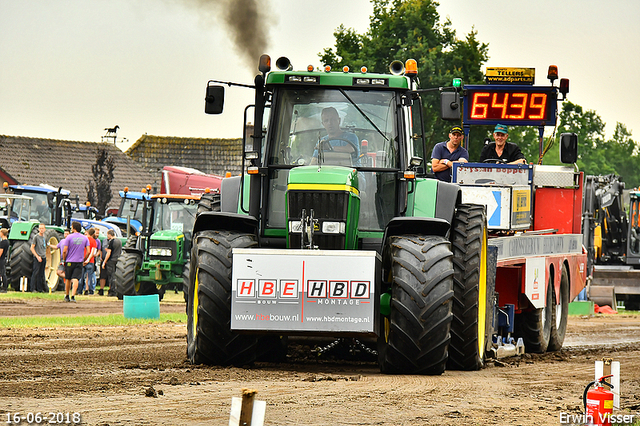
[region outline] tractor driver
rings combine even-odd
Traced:
[[[36,211],[37,219],[41,222],[48,223],[50,219],[48,216],[49,211],[48,210],[47,200],[42,200],[40,204],[36,206]]]
[[[313,158],[310,164],[317,164],[318,152],[319,145],[322,144],[322,148],[324,152],[331,151],[341,153],[350,153],[353,165],[358,165],[360,153],[359,146],[359,141],[357,137],[354,133],[345,132],[340,128],[341,120],[337,110],[333,107],[327,107],[322,110],[321,115],[322,124],[328,134],[321,138],[313,153]]]

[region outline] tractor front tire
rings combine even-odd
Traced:
[[[10,271],[9,281],[14,289],[14,290],[19,291],[20,287],[20,281],[21,277],[26,277],[30,282],[33,270],[33,256],[30,250],[30,245],[29,241],[15,241],[11,250],[9,261]]]
[[[454,273],[450,243],[443,237],[406,235],[391,237],[385,250],[389,257],[391,288],[390,312],[388,316],[382,316],[380,335],[378,339],[378,355],[380,368],[383,373],[398,374],[417,374],[438,375],[444,372],[447,361],[450,338],[450,328],[452,320],[453,277]]]
[[[115,274],[113,281],[115,287],[115,291],[118,299],[122,300],[124,295],[137,295],[136,287],[139,289],[139,284],[136,286],[136,273],[141,264],[141,258],[139,254],[124,251],[118,259],[116,267]]]
[[[453,286],[454,294],[452,310],[453,314],[453,321],[451,325],[451,342],[449,348],[448,369],[465,370],[477,370],[483,367],[486,353],[487,340],[491,338],[489,331],[491,324],[487,319],[487,279],[486,275],[487,267],[486,257],[487,253],[487,231],[485,206],[463,204],[458,207],[455,214],[451,235],[453,254],[454,276]]]
[[[154,282],[148,281],[143,281],[137,284],[135,294],[138,295],[149,295],[158,294],[160,302],[163,299],[165,291],[164,285],[159,288]]]
[[[188,288],[187,335],[187,357],[192,364],[227,365],[241,366],[254,362],[258,354],[258,340],[255,336],[240,334],[231,331],[232,248],[252,248],[257,246],[256,236],[248,233],[224,230],[220,231],[205,230],[197,233],[194,237],[190,269],[191,281]]]

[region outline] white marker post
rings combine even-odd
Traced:
[[[620,410],[620,362],[609,359],[604,359],[600,361],[595,361],[595,381],[606,375],[612,374],[612,376],[609,381],[613,387],[610,391],[614,394],[614,400],[613,407]]]
[[[229,422],[229,426],[263,426],[266,409],[266,402],[257,400],[254,399],[257,391],[248,389],[243,389],[243,398],[232,397],[231,412]]]

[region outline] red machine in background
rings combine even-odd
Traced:
[[[176,166],[165,166],[162,170],[162,182],[161,193],[168,194],[201,195],[204,193],[206,188],[210,188],[211,193],[219,193],[222,179],[224,177],[205,173],[193,168]]]

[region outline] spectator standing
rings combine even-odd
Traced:
[[[87,237],[90,244],[89,248],[87,249],[86,258],[83,263],[84,266],[80,289],[84,291],[84,295],[93,295],[96,286],[95,269],[95,259],[97,248],[96,240],[94,239],[95,233],[94,227],[87,230]]]
[[[100,288],[98,292],[99,295],[103,295],[105,285],[108,280],[109,288],[108,296],[116,296],[114,285],[113,286],[116,266],[117,262],[122,250],[122,243],[119,238],[115,238],[115,232],[110,229],[107,233],[106,253],[102,265],[101,273],[105,271],[105,278],[100,278]]]
[[[45,279],[46,247],[44,236],[46,229],[45,223],[40,223],[38,230],[39,232],[32,237],[31,244],[31,251],[34,257],[33,260],[33,269],[30,284],[30,291],[32,292],[45,293],[44,283]]]
[[[94,238],[96,242],[97,247],[96,248],[96,252],[95,271],[96,281],[97,281],[100,274],[100,269],[101,261],[103,257],[103,252],[102,243],[100,239],[100,229],[96,227],[95,229],[95,233]]]
[[[437,179],[447,182],[451,182],[452,176],[451,170],[454,162],[468,162],[469,158],[468,150],[461,146],[464,136],[462,128],[458,126],[454,126],[449,133],[449,140],[444,142],[437,143],[432,150],[432,155],[431,168]]]
[[[9,249],[8,232],[8,228],[2,228],[0,231],[0,277],[1,281],[0,286],[0,293],[6,293],[8,289],[8,280],[6,274],[6,261]]]
[[[75,297],[78,287],[78,283],[83,273],[83,264],[86,259],[85,248],[90,246],[88,238],[81,233],[81,226],[79,222],[72,222],[72,233],[65,239],[66,243],[63,250],[63,256],[65,260],[65,302],[76,302]],[[71,297],[68,296],[71,290]]]

